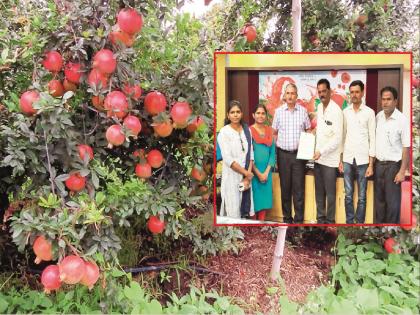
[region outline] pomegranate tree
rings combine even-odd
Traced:
[[[84,144],[82,144],[78,146],[78,148],[79,156],[82,161],[84,161],[86,156],[88,156],[89,161],[93,159],[94,155],[93,150],[91,146]]]
[[[385,240],[384,245],[385,250],[389,253],[395,253],[400,254],[401,252],[402,251],[398,248],[399,246],[399,245],[392,237]]]
[[[255,27],[253,25],[249,25],[244,28],[244,34],[248,43],[250,43],[254,42],[257,36],[257,32]]]
[[[191,116],[192,112],[190,105],[186,102],[176,102],[173,106],[170,113],[172,119],[174,123],[181,126],[187,124],[187,119]]]
[[[63,96],[64,92],[64,88],[62,84],[59,80],[51,80],[48,84],[48,89],[50,94],[54,97],[59,97]]]
[[[82,68],[81,64],[78,63],[68,62],[65,66],[64,72],[66,79],[72,83],[78,84],[79,83],[82,76]]]
[[[206,179],[207,175],[204,170],[199,166],[197,165],[193,167],[191,173],[191,177],[200,182],[204,181]]]
[[[150,178],[152,174],[152,170],[150,165],[147,163],[138,163],[135,168],[135,172],[138,177],[144,179]]]
[[[123,122],[123,126],[129,131],[131,137],[132,135],[134,139],[137,139],[139,132],[140,134],[141,129],[141,125],[140,121],[136,116],[130,115],[126,117]]]
[[[89,85],[93,88],[99,87],[104,88],[107,86],[108,82],[108,78],[105,74],[101,72],[97,69],[92,69],[89,74],[88,77],[87,81]]]
[[[136,101],[139,101],[142,94],[142,90],[139,84],[131,85],[127,83],[126,83],[125,85],[124,83],[123,91],[127,96]]]
[[[127,33],[122,31],[117,24],[113,26],[112,31],[109,35],[109,39],[113,45],[121,44],[127,47],[129,47],[133,46],[135,40],[133,35]]]

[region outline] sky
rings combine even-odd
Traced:
[[[180,11],[183,12],[187,12],[197,17],[201,16],[211,9],[213,5],[217,4],[222,2],[222,0],[212,0],[208,6],[204,6],[204,0],[186,0],[186,2]]]

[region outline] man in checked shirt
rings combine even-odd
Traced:
[[[297,98],[297,88],[295,84],[291,83],[286,86],[284,94],[285,104],[276,109],[273,120],[272,127],[277,138],[276,144],[277,150],[277,160],[280,179],[282,208],[285,223],[292,223],[299,224],[303,223],[304,215],[304,198],[305,176],[305,166],[307,161],[303,160],[298,160],[296,157],[301,133],[310,129],[310,121],[307,110],[303,106],[296,104]],[[292,195],[295,212],[294,218],[292,220]]]

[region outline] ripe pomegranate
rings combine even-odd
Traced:
[[[417,226],[417,218],[414,213],[412,213],[411,218],[411,225],[409,225],[401,226],[401,228],[408,231],[416,228]],[[410,224],[410,222],[406,222],[406,223],[401,221],[401,224]]]
[[[142,17],[135,9],[131,8],[125,8],[121,10],[120,10],[117,16],[117,23],[120,29],[124,32],[131,35],[136,33],[140,31],[142,27],[143,23],[143,21]]]
[[[384,243],[384,246],[385,250],[389,253],[395,253],[400,254],[401,252],[402,251],[398,248],[399,244],[392,238],[388,238]],[[395,249],[393,248],[398,247]]]
[[[154,130],[156,134],[157,135],[161,137],[167,137],[171,134],[173,130],[173,126],[170,120],[166,120],[166,121],[159,123],[153,123],[152,125]]]
[[[52,244],[48,241],[47,241],[43,235],[37,237],[33,245],[33,250],[36,256],[35,263],[38,264],[43,261],[51,261],[52,259]]]
[[[65,91],[68,92],[66,91],[71,91],[75,92],[77,90],[77,86],[76,84],[69,81],[70,80],[65,79],[63,82],[63,86]]]
[[[351,78],[350,74],[346,72],[344,72],[343,74],[342,72],[341,79],[344,84],[345,84],[350,82]]]
[[[109,35],[109,39],[113,45],[121,44],[126,45],[124,46],[129,47],[133,46],[135,40],[134,36],[121,31],[117,24],[112,27],[112,31]]]
[[[204,170],[200,167],[196,165],[196,166],[193,167],[191,173],[192,178],[193,178],[198,181],[201,182],[205,180],[207,175]]]
[[[128,104],[126,96],[120,91],[113,91],[107,95],[104,101],[104,107],[107,112],[107,116],[109,117],[113,117],[113,116],[120,119],[125,117],[127,114],[128,108]]]
[[[84,189],[86,184],[86,178],[81,176],[78,172],[71,174],[69,178],[65,181],[65,185],[69,190],[74,192],[78,192]]]
[[[38,111],[33,108],[33,103],[39,100],[40,97],[38,92],[36,91],[26,91],[21,95],[19,105],[20,103],[20,110],[26,115],[30,116],[36,114],[37,112]]]
[[[117,64],[116,58],[111,50],[107,49],[102,49],[97,52],[93,58],[93,68],[95,68],[100,72],[104,73],[105,74],[110,74],[114,72],[116,68]]]
[[[173,106],[170,113],[172,119],[175,123],[179,125],[183,125],[185,124],[192,113],[190,106],[187,102],[176,102]]]
[[[358,16],[355,22],[360,28],[364,28],[366,23],[368,19],[366,15],[362,15]]]
[[[74,83],[78,84],[82,75],[82,73],[81,64],[69,62],[69,63],[66,64],[64,71],[66,79],[71,82]]]
[[[164,159],[162,154],[159,150],[155,149],[152,149],[147,155],[147,161],[150,166],[154,168],[158,168],[162,166]]]
[[[150,164],[146,163],[140,163],[136,165],[135,172],[138,177],[141,178],[147,179],[147,178],[151,177],[151,168]]]
[[[207,186],[203,185],[201,185],[200,187],[199,185],[198,191],[198,195],[201,196],[204,201],[207,201],[208,200],[210,196],[210,192]]]
[[[104,97],[101,95],[97,96],[93,96],[91,99],[93,106],[100,111],[103,111],[104,109],[103,105],[104,101]]]
[[[45,56],[44,60],[42,62],[43,66],[48,70],[55,73],[60,71],[63,65],[63,60],[61,54],[56,51],[49,51]]]
[[[197,116],[197,118],[192,123],[188,125],[186,129],[189,133],[193,133],[201,126],[205,124],[204,120],[199,116]]]
[[[114,146],[119,146],[123,144],[125,140],[125,136],[123,133],[120,125],[114,124],[107,129],[106,134],[106,138],[108,141],[108,148],[110,148],[110,149]]]
[[[83,277],[80,281],[80,283],[86,286],[91,290],[97,281],[99,277],[99,269],[95,262],[91,262],[85,261],[85,273]]]
[[[157,216],[150,216],[149,221],[148,219],[147,225],[148,229],[154,234],[158,234],[162,233],[165,227],[165,222],[160,220]]]
[[[49,80],[48,87],[49,93],[54,97],[59,97],[63,96],[64,92],[64,88],[62,84],[59,80],[51,80],[50,82]]]
[[[60,288],[61,284],[59,269],[60,268],[56,265],[48,265],[43,271],[41,277],[41,282],[44,287],[44,292],[47,294],[54,290],[58,290]]]
[[[164,111],[166,107],[167,103],[165,97],[162,93],[155,91],[147,94],[144,101],[144,105],[147,112],[152,115],[156,115]]]
[[[257,34],[256,28],[252,25],[248,25],[250,26],[246,26],[244,30],[244,34],[246,37],[248,43],[251,43],[256,40]]]
[[[78,145],[78,148],[79,156],[83,162],[85,160],[85,156],[88,155],[89,157],[89,161],[93,159],[94,155],[93,150],[91,146],[84,144],[80,144],[82,145]]]
[[[127,96],[132,98],[133,100],[138,101],[140,98],[142,94],[142,90],[140,86],[141,85],[131,85],[127,83],[126,83],[123,88],[123,91]]]
[[[105,74],[101,72],[97,69],[92,69],[88,76],[87,83],[93,88],[99,88],[99,85],[101,85],[101,88],[105,88],[107,86],[108,82],[108,78]]]
[[[86,269],[85,267],[85,263],[81,257],[75,255],[71,255],[66,257],[58,264],[59,268],[60,276],[61,281],[67,284],[75,284],[81,281],[85,274]]]
[[[124,119],[123,124],[126,129],[130,131],[130,135],[132,135],[134,139],[137,139],[137,137],[141,130],[141,125],[140,121],[136,116],[130,115]]]

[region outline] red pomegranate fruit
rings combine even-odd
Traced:
[[[63,86],[65,91],[68,92],[66,91],[71,91],[75,92],[77,90],[77,86],[76,84],[69,81],[70,80],[65,79],[63,82]]]
[[[120,29],[124,32],[128,34],[132,35],[140,31],[142,27],[143,23],[143,21],[142,17],[135,9],[131,8],[125,8],[121,10],[120,10],[117,16],[117,23]]]
[[[159,234],[163,232],[165,227],[165,222],[160,220],[157,216],[150,216],[150,217],[147,223],[147,226],[150,232],[151,232],[154,234]]]
[[[402,251],[398,248],[398,244],[393,238],[389,238],[384,242],[384,246],[385,250],[389,253],[395,253],[400,254],[401,252]],[[394,249],[395,248],[397,249]]]
[[[101,72],[97,69],[92,69],[89,74],[88,77],[87,81],[89,85],[93,88],[99,88],[104,88],[107,86],[108,82],[108,78],[105,74]]]
[[[49,80],[48,87],[49,93],[54,97],[59,97],[63,96],[64,92],[64,88],[62,84],[59,80],[51,80],[50,82]]]
[[[78,84],[82,75],[82,69],[81,64],[69,62],[69,63],[66,64],[64,71],[65,76],[67,80],[73,83]]]
[[[78,147],[79,157],[80,157],[82,161],[84,161],[86,156],[90,157],[88,159],[89,161],[93,159],[94,155],[93,150],[91,146],[84,144],[80,144],[82,145],[78,145]]]
[[[110,74],[114,72],[116,68],[117,64],[116,58],[111,50],[107,49],[101,49],[101,50],[97,52],[93,58],[93,68],[95,68],[100,72],[104,74]]]
[[[49,71],[55,73],[61,71],[63,64],[63,60],[61,54],[56,51],[50,51],[45,54],[45,58],[42,62],[43,66]]]
[[[127,83],[126,83],[123,88],[123,92],[129,97],[134,100],[137,101],[139,100],[142,94],[142,90],[140,86],[138,85],[131,85]]]
[[[19,105],[20,103],[20,109],[22,113],[29,116],[33,115],[37,113],[37,110],[33,108],[33,103],[39,100],[40,97],[38,92],[36,91],[26,91],[21,95]]]
[[[71,174],[69,178],[65,181],[65,185],[70,191],[74,192],[78,192],[84,189],[86,184],[86,178],[82,176],[77,172],[72,174]]]
[[[131,137],[132,135],[134,139],[137,139],[137,137],[141,130],[141,125],[140,121],[136,116],[130,115],[126,117],[123,122],[123,126],[128,130],[129,130]]]
[[[346,72],[342,73],[341,77],[342,83],[344,83],[345,84],[350,82],[351,78],[350,74]]]
[[[200,182],[204,181],[205,180],[207,175],[204,170],[200,167],[196,165],[196,166],[193,167],[191,173],[191,177]]]
[[[85,263],[81,257],[75,255],[71,255],[66,257],[57,265],[59,266],[60,278],[61,281],[67,284],[74,284],[79,283],[84,276],[86,270]]]
[[[41,277],[41,282],[44,287],[44,292],[47,294],[51,293],[51,291],[60,289],[61,283],[59,270],[59,267],[56,265],[48,265],[43,271]]]
[[[38,264],[43,261],[51,261],[52,259],[52,244],[48,241],[47,241],[43,235],[37,237],[33,245],[33,250],[36,256],[35,263]]]
[[[124,118],[127,114],[128,108],[128,102],[126,97],[125,94],[120,91],[113,91],[107,95],[104,101],[104,107],[107,112],[107,116],[110,117],[115,117],[120,119]]]
[[[80,283],[86,286],[91,290],[97,281],[99,277],[99,269],[97,265],[93,262],[85,261],[85,273],[83,277],[80,281]]]
[[[138,177],[146,179],[151,177],[151,166],[147,163],[140,163],[136,165],[135,172]]]
[[[124,32],[119,28],[118,24],[117,24],[112,27],[112,31],[109,35],[109,39],[113,45],[122,44],[127,47],[129,47],[133,46],[135,40],[134,36]]]
[[[244,30],[244,34],[246,37],[248,43],[251,43],[256,40],[257,34],[256,28],[252,25],[248,25],[250,26],[246,26]]]
[[[199,116],[197,116],[197,117],[190,125],[189,123],[186,129],[189,133],[193,133],[201,126],[205,124],[204,120]]]
[[[171,110],[170,114],[174,123],[178,124],[179,125],[184,125],[186,124],[188,119],[191,115],[192,111],[189,104],[186,102],[176,102],[173,106]]]
[[[155,149],[153,149],[147,154],[147,158],[146,158],[149,165],[153,168],[158,168],[162,166],[164,159],[163,155],[162,154],[159,150]]]
[[[152,115],[156,115],[164,111],[167,105],[167,103],[164,95],[158,91],[154,91],[147,94],[144,101],[144,105],[147,112]]]
[[[93,96],[91,99],[93,106],[100,111],[103,111],[104,109],[103,105],[104,101],[104,97],[101,95],[97,95],[99,96]]]
[[[108,148],[113,148],[113,146],[119,146],[123,144],[125,140],[125,136],[123,133],[120,125],[114,124],[107,129],[106,134],[106,138],[108,142]]]
[[[162,137],[167,137],[171,134],[173,130],[173,126],[170,120],[165,121],[160,123],[153,123],[152,125],[156,135]]]

